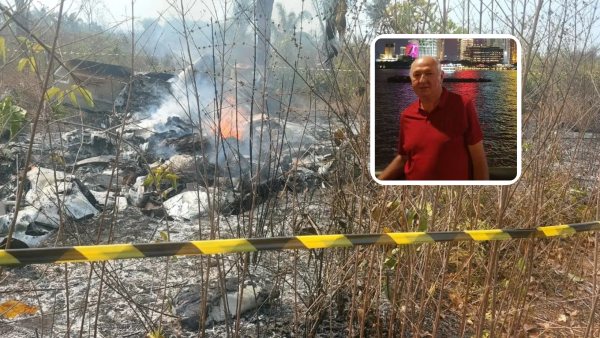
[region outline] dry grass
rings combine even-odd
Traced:
[[[600,138],[586,138],[585,131],[598,131],[600,99],[597,82],[597,51],[591,47],[591,38],[579,42],[570,50],[562,48],[561,40],[573,38],[552,24],[582,9],[572,5],[559,6],[553,19],[540,6],[520,3],[527,8],[522,21],[509,25],[523,44],[524,67],[523,124],[523,171],[520,181],[509,187],[381,187],[372,181],[369,171],[369,89],[360,94],[355,91],[368,77],[369,48],[365,43],[354,42],[351,32],[332,70],[324,73],[292,71],[276,79],[281,107],[309,110],[308,122],[316,115],[327,116],[330,124],[325,126],[335,161],[331,175],[324,180],[325,189],[307,191],[291,182],[288,191],[261,205],[255,202],[249,212],[236,217],[212,217],[198,222],[197,230],[189,231],[180,240],[241,236],[272,236],[297,233],[300,228],[316,225],[322,233],[378,233],[384,231],[417,231],[421,219],[427,218],[427,231],[521,228],[598,220],[598,153]],[[205,280],[236,274],[244,276],[259,266],[273,274],[284,295],[277,305],[289,311],[285,331],[300,336],[405,337],[527,337],[582,337],[599,335],[596,300],[597,236],[585,233],[557,238],[499,242],[430,244],[393,247],[370,247],[259,255],[220,255],[205,259],[194,259],[194,279]],[[67,321],[85,313],[90,324],[70,330],[86,335],[98,330],[92,326],[115,326],[114,331],[105,331],[109,336],[124,334],[107,314],[124,315],[138,336],[164,326],[172,336],[181,335],[176,322],[166,314],[168,294],[165,290],[181,278],[172,272],[186,274],[186,262],[156,262],[156,271],[139,268],[147,278],[143,281],[158,289],[149,300],[130,294],[136,284],[123,276],[137,273],[125,263],[74,267],[53,275],[56,279],[68,276],[52,305]],[[16,71],[13,63],[1,69],[0,89],[15,87],[25,108],[34,113],[41,93],[38,77]],[[4,272],[2,289],[25,278],[34,285],[44,271],[63,267],[38,266]],[[68,240],[93,244],[99,221],[81,229],[73,224],[65,224]],[[588,32],[595,9],[589,3],[577,26],[582,37]],[[226,336],[238,336],[242,330],[239,319],[224,324]],[[384,209],[388,202],[398,202],[399,207],[374,218],[373,210]],[[127,216],[106,215],[105,229],[117,224]],[[128,310],[120,308],[111,313],[111,297],[119,298]],[[258,90],[254,98],[260,111],[267,94]],[[127,236],[116,231],[115,239],[154,240],[139,236]],[[278,60],[279,64],[300,68],[293,60]],[[155,226],[170,232],[174,224],[163,223]],[[104,285],[104,298],[95,293],[98,285]],[[64,335],[66,325],[49,329]],[[307,132],[317,128],[317,124],[308,124]],[[190,53],[183,61],[189,63],[194,61]],[[225,28],[219,24],[213,25],[216,32]],[[341,67],[355,72],[336,72]],[[217,58],[225,52],[214,49]],[[87,303],[90,290],[95,298]],[[76,278],[76,289],[68,278]],[[204,327],[197,335],[211,331]]]

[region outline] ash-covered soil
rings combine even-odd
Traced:
[[[338,123],[326,110],[284,108],[268,115],[254,115],[240,131],[255,127],[253,136],[237,142],[234,133],[216,142],[217,138],[196,133],[198,124],[174,114],[163,120],[126,119],[122,115],[80,112],[59,124],[43,124],[34,141],[31,168],[24,168],[28,137],[26,133],[3,148],[5,155],[0,162],[0,202],[4,202],[7,215],[0,215],[0,236],[6,236],[14,209],[17,183],[27,186],[14,238],[29,247],[47,247],[117,243],[181,242],[194,240],[285,236],[344,232],[357,227],[344,215],[333,215],[331,202],[333,194],[345,194],[331,189],[336,170],[355,176],[362,172],[350,155],[354,149],[346,134],[358,132],[357,126]],[[360,277],[354,280],[355,259],[350,249],[306,251],[269,251],[260,253],[132,259],[90,263],[42,264],[5,267],[0,282],[1,302],[15,300],[36,308],[33,314],[20,314],[12,318],[0,317],[0,337],[144,337],[160,328],[165,337],[197,337],[200,330],[207,337],[227,337],[239,330],[240,337],[348,337],[351,317],[353,321],[353,336],[360,332],[360,320],[365,319],[364,333],[368,336],[386,335],[391,326],[396,333],[403,327],[411,335],[411,324],[390,323],[391,301],[380,293],[364,296],[374,288],[366,286],[368,270],[360,265]],[[144,111],[150,117],[171,107],[159,104],[160,100],[137,97],[132,108]],[[460,320],[450,311],[438,330],[450,337],[459,330]],[[352,305],[352,298],[358,305],[367,300],[371,307],[366,318],[364,309]],[[428,315],[423,318],[423,330],[431,330],[434,321]],[[153,90],[135,92],[138,96],[158,94]],[[239,323],[236,316],[240,292],[244,299],[240,304]]]

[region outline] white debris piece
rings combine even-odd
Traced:
[[[126,198],[127,197],[119,196],[116,199],[116,205],[119,211],[120,210],[125,210],[128,206],[128,202]]]
[[[42,168],[34,167],[28,171],[26,175],[31,184],[31,190],[40,190],[49,185],[53,185],[55,181],[55,176],[57,181],[62,181],[66,178],[64,172],[60,171],[55,171],[51,169]]]
[[[39,211],[34,207],[29,206],[19,211],[15,225],[15,232],[25,232],[29,224],[34,221],[38,217]],[[11,213],[1,216],[0,217],[0,235],[4,235],[8,234],[9,228],[12,220],[15,214],[11,212]]]
[[[94,197],[100,205],[104,206],[105,204],[106,196],[108,193],[108,199],[106,203],[106,206],[110,206],[114,205],[114,195],[116,195],[112,192],[107,191],[103,192],[93,191],[95,190],[90,190],[90,192]]]
[[[135,184],[124,192],[127,199],[131,205],[141,208],[145,206],[149,199],[149,195],[145,194],[145,188],[143,184],[147,176],[137,177]]]
[[[40,246],[41,242],[45,240],[50,237],[53,233],[54,232],[49,232],[43,235],[38,236],[34,236],[28,235],[24,232],[15,232],[13,236],[13,238],[17,239],[23,242],[28,245],[28,247],[32,248]]]
[[[192,220],[197,219],[201,216],[208,214],[209,208],[209,201],[207,192],[203,191],[187,191],[172,197],[164,202],[163,205],[169,216],[170,216],[176,219]]]
[[[166,167],[170,167],[175,173],[179,173],[194,172],[196,163],[195,162],[195,158],[189,155],[184,154],[179,156],[179,154],[171,157],[163,166]]]
[[[214,306],[210,311],[208,319],[217,322],[225,321],[225,310],[228,309],[231,317],[235,317],[238,303],[239,293],[237,292],[227,292],[226,296],[228,308],[225,308],[223,298],[221,297],[218,305]],[[243,296],[240,312],[242,314],[259,306],[264,302],[264,297],[260,297],[259,293],[263,289],[259,286],[245,285],[242,290]]]
[[[68,219],[79,220],[97,214],[98,210],[93,206],[83,194],[75,182],[65,180],[65,173],[48,169],[35,167],[27,173],[27,177],[31,184],[31,188],[27,193],[25,198],[28,203],[39,211],[36,220],[42,223],[54,226],[58,226],[60,222],[59,209],[58,211],[59,201],[61,207],[65,212],[64,216]],[[54,179],[56,174],[56,182]]]
[[[47,186],[35,195],[35,200],[30,202],[33,206],[38,208],[42,213],[57,225],[60,219],[58,214],[59,198],[61,208],[66,211],[64,215],[70,219],[79,220],[97,214],[98,210],[92,205],[79,189],[76,183],[72,182],[65,182],[59,185],[59,192],[58,197],[54,186]]]

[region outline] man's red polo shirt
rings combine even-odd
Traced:
[[[467,180],[472,178],[472,168],[468,145],[474,145],[483,139],[482,132],[472,100],[463,97],[444,88],[439,103],[432,112],[428,113],[420,107],[420,100],[418,100],[402,112],[400,120],[400,129],[398,153],[408,157],[405,167],[406,180]]]

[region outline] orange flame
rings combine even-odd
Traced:
[[[246,125],[245,120],[246,120],[243,111],[236,110],[235,100],[232,95],[226,94],[221,111],[221,117],[219,125],[221,134],[224,138],[233,137],[241,141],[245,130],[244,126]]]

